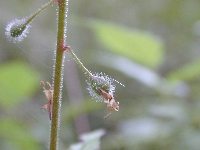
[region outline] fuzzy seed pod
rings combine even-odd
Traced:
[[[90,79],[86,81],[88,85],[87,89],[92,97],[93,98],[97,100],[95,101],[99,101],[101,102],[106,100],[108,99],[104,97],[106,96],[103,96],[101,91],[106,91],[104,92],[111,94],[112,96],[115,91],[115,85],[113,83],[114,80],[108,76],[102,73],[97,73],[93,75],[92,74],[92,78],[88,78]]]
[[[24,18],[20,20],[19,19],[15,19],[12,21],[7,25],[5,34],[7,38],[11,41],[15,43],[18,43],[22,41],[28,32],[30,26],[30,22],[29,24],[26,24],[27,20],[28,19]]]

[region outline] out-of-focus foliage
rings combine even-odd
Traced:
[[[160,65],[162,63],[163,59],[163,50],[162,43],[152,35],[149,34],[141,31],[134,30],[128,29],[127,30],[125,26],[117,26],[116,24],[112,23],[108,23],[104,21],[99,21],[95,20],[91,21],[90,26],[93,28],[98,40],[102,41],[102,45],[105,45],[107,49],[108,50],[119,55],[124,56],[131,59],[132,60],[142,64],[149,67],[156,67]]]
[[[9,108],[17,105],[23,100],[28,97],[34,93],[36,88],[37,88],[37,81],[38,81],[37,77],[35,73],[29,66],[22,62],[18,61],[15,61],[4,64],[3,63],[0,67],[1,72],[0,73],[0,96],[1,102],[0,100],[0,105],[5,108]]]
[[[37,144],[35,143],[39,142],[35,140],[30,133],[31,132],[26,130],[24,125],[23,124],[18,122],[13,119],[8,119],[5,117],[6,118],[1,118],[0,123],[0,133],[1,133],[0,137],[2,140],[0,141],[1,145],[1,149],[7,149],[5,150],[12,149],[19,150],[24,149],[28,149],[33,150],[40,149],[40,146]]]
[[[100,139],[105,133],[106,132],[102,129],[100,129],[89,133],[87,133],[80,135],[79,139],[83,141],[78,143],[77,143],[70,146],[69,150],[95,150],[100,149]]]
[[[199,77],[200,73],[200,60],[196,60],[195,62],[190,62],[192,63],[187,64],[179,69],[176,69],[178,70],[171,72],[173,73],[168,74],[168,77],[166,77],[170,80],[175,81],[173,80],[177,81],[175,80],[187,81],[192,80]]]
[[[158,150],[162,149],[169,150],[198,150],[200,146],[200,91],[199,63],[200,49],[200,22],[200,1],[192,0],[177,1],[173,0],[142,0],[108,0],[94,1],[86,0],[82,1],[74,0],[69,2],[67,42],[88,69],[94,72],[102,72],[123,83],[125,88],[116,83],[115,99],[120,102],[120,112],[113,112],[105,121],[103,117],[110,112],[106,110],[106,104],[96,102],[89,97],[86,88],[85,77],[70,55],[67,52],[64,71],[64,83],[59,148],[66,149],[72,144],[77,142],[88,143],[79,139],[79,135],[102,128],[106,131],[105,135],[101,138],[100,149],[105,150],[125,149],[144,150]],[[29,15],[47,1],[27,1],[21,0],[11,1],[1,0],[0,5],[1,14],[0,23],[0,71],[0,91],[0,149],[48,149],[49,131],[49,122],[48,113],[39,110],[47,100],[39,84],[40,80],[51,82],[52,76],[53,56],[56,40],[56,6],[48,8],[33,21],[27,38],[21,44],[13,44],[6,39],[4,31],[5,25],[14,18],[22,18]],[[73,22],[79,17],[78,25]],[[99,144],[100,134],[95,141]],[[5,90],[5,85],[11,88]]]

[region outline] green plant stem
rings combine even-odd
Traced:
[[[83,64],[80,60],[70,48],[69,50],[68,50],[74,59],[83,71],[84,73],[84,74],[88,75],[88,77],[92,80],[93,80],[93,76],[89,71]]]
[[[50,1],[44,5],[39,9],[37,10],[39,11],[37,11],[29,17],[28,18],[25,24],[26,25],[30,23],[36,16],[44,10],[51,5],[55,3],[55,0],[52,0]]]
[[[61,101],[61,97],[63,78],[63,67],[64,56],[64,52],[62,48],[62,46],[64,43],[66,35],[65,30],[66,22],[65,18],[66,12],[67,11],[66,8],[67,0],[60,0],[58,3],[58,23],[57,28],[58,26],[57,33],[57,42],[55,62],[54,75],[53,79],[54,85],[53,83],[54,91],[52,109],[52,117],[51,126],[50,145],[50,150],[57,150],[58,148],[58,137],[60,125],[60,117]]]

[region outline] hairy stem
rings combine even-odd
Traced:
[[[68,49],[68,50],[74,59],[80,67],[84,73],[84,74],[88,75],[88,77],[92,80],[93,80],[92,75],[90,72],[83,64],[80,60],[71,49]]]
[[[62,46],[65,42],[66,32],[66,23],[67,4],[67,0],[59,0],[58,3],[58,23],[57,28],[58,26],[57,33],[57,45],[55,53],[55,64],[53,81],[54,93],[53,97],[52,114],[51,130],[50,141],[50,150],[57,150],[58,148],[58,137],[60,125],[60,117],[61,101],[62,97],[61,92],[62,94],[63,79],[64,55],[64,51],[62,50]]]
[[[52,0],[48,2],[39,9],[37,10],[39,11],[37,11],[28,18],[28,20],[27,20],[25,25],[29,24],[34,18],[44,10],[51,5],[55,3],[55,0]]]

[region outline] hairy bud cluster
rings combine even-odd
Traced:
[[[15,43],[18,43],[22,41],[28,32],[30,26],[29,24],[31,23],[27,24],[26,25],[27,19],[24,18],[20,20],[19,19],[15,19],[12,21],[7,25],[5,34],[7,38],[11,41]]]
[[[97,99],[95,100],[101,102],[106,100],[105,97],[102,96],[102,92],[100,91],[106,91],[104,92],[111,94],[112,96],[115,91],[115,84],[114,86],[113,81],[115,81],[115,80],[106,75],[102,73],[97,73],[93,75],[92,74],[92,78],[88,78],[90,79],[86,81],[88,85],[87,89],[92,97],[92,98]]]
[[[56,2],[56,0],[52,0],[48,2],[44,5],[37,11],[28,17],[21,19],[15,19],[8,24],[6,28],[5,35],[7,36],[8,40],[14,42],[14,43],[18,43],[22,41],[28,32],[28,30],[30,26],[31,21],[39,14],[48,7],[52,5],[52,4]]]

